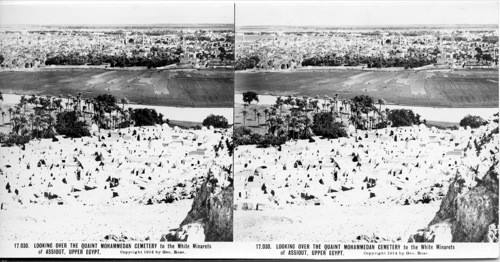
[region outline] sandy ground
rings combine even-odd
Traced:
[[[191,208],[192,200],[183,200],[169,204],[147,205],[124,204],[105,206],[99,205],[95,206],[55,205],[34,205],[4,210],[0,210],[0,241],[42,241],[46,242],[55,241],[102,241],[106,235],[126,236],[130,239],[145,240],[149,237],[150,241],[159,241],[162,234],[166,234],[170,229],[177,228]]]
[[[439,201],[426,204],[404,206],[386,205],[357,205],[348,207],[339,205],[333,206],[289,206],[282,209],[265,209],[261,211],[234,211],[234,223],[235,241],[286,241],[286,243],[301,242],[355,242],[357,236],[365,235],[369,237],[374,235],[389,241],[395,241],[399,238],[405,243],[410,235],[419,229],[425,228],[432,219],[439,208]]]

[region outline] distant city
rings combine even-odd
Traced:
[[[484,26],[480,28],[473,26],[467,27],[463,25],[454,28],[447,26],[396,27],[383,27],[379,28],[371,27],[321,28],[293,27],[249,27],[238,30],[236,40],[237,44],[236,69],[290,70],[310,66],[349,66],[367,68],[401,67],[406,69],[426,66],[454,68],[465,67],[487,67],[498,66],[498,31],[496,27]]]
[[[2,69],[20,69],[41,68],[49,66],[84,66],[107,67],[133,67],[137,66],[151,68],[165,67],[200,68],[232,67],[234,63],[234,32],[232,27],[216,25],[182,27],[157,25],[159,26],[112,26],[108,27],[96,26],[73,26],[25,28],[19,29],[6,28],[0,32],[0,65]]]

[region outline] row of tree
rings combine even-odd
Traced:
[[[365,130],[389,127],[408,126],[421,123],[420,115],[414,113],[410,110],[403,109],[391,110],[387,109],[382,110],[381,106],[386,103],[383,99],[379,99],[375,102],[372,97],[364,95],[357,96],[351,99],[340,100],[338,93],[333,97],[326,96],[322,98],[298,97],[289,96],[285,98],[277,97],[275,104],[263,110],[266,132],[262,134],[252,132],[246,125],[246,120],[249,113],[247,107],[254,101],[258,101],[258,95],[253,91],[243,93],[243,99],[245,108],[241,113],[243,117],[242,126],[235,128],[235,144],[239,145],[250,144],[260,144],[264,146],[279,144],[291,139],[307,139],[314,135],[329,138],[337,138],[347,136],[346,124],[352,125],[357,129]],[[259,128],[262,113],[255,107],[252,112]]]
[[[180,62],[179,54],[174,53],[158,52],[156,55],[147,57],[143,56],[126,56],[125,54],[119,55],[105,55],[97,53],[91,53],[87,55],[81,55],[78,53],[58,54],[47,58],[45,62],[46,65],[95,65],[110,64],[111,67],[130,67],[135,66],[156,67],[160,67],[178,63]]]
[[[420,67],[436,63],[437,61],[435,57],[422,56],[400,57],[391,57],[385,58],[378,56],[349,56],[351,55],[338,56],[335,54],[330,54],[323,56],[316,56],[304,59],[301,66],[358,66],[361,64],[366,64],[368,68],[397,67],[411,68]]]
[[[10,132],[7,134],[0,133],[0,142],[7,144],[24,144],[32,139],[43,138],[52,138],[55,134],[64,135],[70,137],[78,137],[90,135],[89,129],[91,124],[95,124],[99,128],[112,129],[133,126],[147,126],[165,123],[168,123],[168,119],[164,121],[162,113],[158,114],[154,109],[148,109],[144,108],[140,109],[124,108],[128,102],[127,98],[123,98],[119,101],[113,96],[108,94],[100,95],[95,98],[82,98],[81,93],[76,96],[70,95],[64,98],[61,94],[58,98],[50,96],[21,96],[19,103],[8,109],[9,115]],[[2,123],[5,124],[4,119],[5,112],[2,116]]]

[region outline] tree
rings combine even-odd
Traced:
[[[124,110],[125,103],[126,104],[130,103],[129,102],[128,99],[124,97],[124,99],[123,97],[120,101],[122,104],[122,110]]]
[[[258,126],[260,126],[260,121],[261,113],[259,112],[258,111],[256,115],[257,117]]]
[[[163,124],[163,120],[161,116],[155,111],[157,110],[146,108],[139,108],[137,109],[133,109],[133,110],[130,116],[132,120],[135,124],[135,126],[152,126],[158,124]]]
[[[268,114],[269,116],[270,111],[269,108],[265,108],[264,111],[264,117],[266,121]]]
[[[373,104],[374,102],[372,97],[365,95],[358,95],[360,96],[356,96],[351,100],[355,103],[354,104],[360,105],[359,106],[363,113],[364,113],[373,107]]]
[[[418,114],[414,114],[413,110],[405,109],[393,109],[395,110],[390,110],[388,115],[388,119],[392,124],[393,127],[410,126],[416,124],[420,124],[420,115]]]
[[[479,116],[467,115],[460,121],[459,125],[463,127],[465,127],[469,126],[472,128],[477,128],[488,123]]]
[[[107,113],[109,113],[117,108],[117,101],[115,97],[111,95],[107,94],[103,94],[96,97],[96,99],[95,99],[98,105],[99,106]]]
[[[252,91],[248,91],[243,93],[243,102],[247,104],[251,104],[252,100],[253,101],[259,102],[258,95],[258,94]]]
[[[385,100],[383,98],[379,98],[377,101],[377,102],[379,105],[379,111],[381,111],[381,106],[386,104]]]
[[[313,118],[312,130],[315,135],[322,136],[328,138],[336,138],[343,137],[347,136],[347,134],[343,127],[342,123],[336,122],[334,116],[327,112],[321,112],[314,115]]]
[[[248,113],[248,111],[247,110],[243,110],[242,112],[243,118],[243,125],[246,125],[246,116]]]
[[[89,130],[85,122],[79,120],[76,112],[72,111],[67,112],[63,112],[57,114],[57,119],[55,128],[58,134],[69,136],[68,137],[76,138],[85,136],[89,136],[90,134]]]
[[[210,115],[204,119],[202,125],[207,127],[212,126],[215,128],[228,128],[229,126],[228,121],[224,116],[218,115],[214,115],[212,114]]]

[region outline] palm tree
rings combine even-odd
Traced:
[[[248,113],[248,111],[247,110],[243,110],[242,112],[243,118],[243,125],[246,125],[246,116]]]
[[[34,119],[33,119],[36,131],[36,133],[35,137],[38,137],[39,133],[39,128],[41,124],[41,118],[38,114],[37,117],[36,115]]]
[[[288,114],[286,115],[285,116],[285,121],[287,125],[287,136],[290,130],[290,126],[291,116],[292,115]]]
[[[291,106],[292,110],[296,104],[297,104],[295,100],[291,100],[289,103],[289,105]]]
[[[264,117],[266,121],[268,115],[270,111],[269,108],[265,108],[264,111]]]
[[[121,99],[122,106],[122,110],[124,110],[124,105],[129,103],[128,99],[124,97]]]
[[[254,114],[254,122],[256,119],[258,110],[256,109],[258,108],[254,108],[253,110]]]
[[[0,92],[0,99],[1,103],[0,101],[0,108],[1,106],[1,105],[4,100],[3,94],[4,93]]]
[[[14,110],[12,107],[9,107],[8,112],[9,110],[9,123],[12,118],[12,114]]]
[[[318,105],[319,101],[317,100],[312,100],[310,103],[312,107],[316,112],[317,114],[319,109]]]
[[[48,102],[48,108],[51,109],[52,109],[53,103],[53,97],[50,95],[46,95],[46,98]]]
[[[386,104],[385,100],[383,98],[379,98],[377,102],[378,102],[379,106],[379,111],[381,111],[381,106]]]
[[[81,106],[82,99],[81,98],[81,94],[82,96],[81,92],[79,92],[76,98],[76,102],[78,106],[78,110],[80,111],[81,110],[80,106]]]
[[[118,116],[117,115],[113,115],[112,118],[113,124],[113,128],[116,129],[116,125],[118,121]]]
[[[327,104],[327,100],[329,100],[329,96],[328,95],[324,95],[324,99],[323,108],[325,108],[325,104]]]
[[[295,138],[296,130],[296,129],[298,125],[298,118],[294,116],[290,118],[290,125],[292,129],[292,139],[293,139]]]
[[[4,111],[0,109],[1,110],[2,124],[4,124],[4,118],[6,114],[5,111]]]
[[[33,127],[35,116],[35,114],[34,113],[30,113],[28,116],[29,121],[31,129],[30,130],[31,132],[29,133],[33,133]]]
[[[303,136],[305,137],[309,136],[309,129],[312,123],[312,120],[306,115],[305,115],[302,122],[304,124],[304,128],[303,131],[304,129]]]
[[[84,104],[82,108],[83,110],[83,116],[85,122],[86,112],[87,106],[85,105]]]
[[[275,106],[276,108],[280,108],[280,115],[281,113],[281,107],[283,104],[283,100],[281,96],[278,96],[276,99]]]
[[[309,102],[309,98],[305,96],[301,99],[300,98],[301,104],[300,102],[301,106],[301,110],[305,112],[309,110],[309,106],[310,106]]]
[[[55,101],[54,99],[54,104],[58,111],[59,111],[60,113],[63,108],[62,103],[62,99],[56,99]]]
[[[272,106],[271,109],[271,115],[276,115],[277,114],[277,110],[276,106]]]
[[[259,112],[258,111],[256,115],[257,117],[258,126],[260,126],[260,121],[261,113]]]
[[[22,95],[20,99],[19,105],[22,107],[23,107],[24,111],[25,114],[26,110],[26,105],[28,101],[25,95]]]
[[[338,100],[339,94],[337,93],[336,92],[334,97],[335,105],[335,109],[337,112],[338,106]]]

